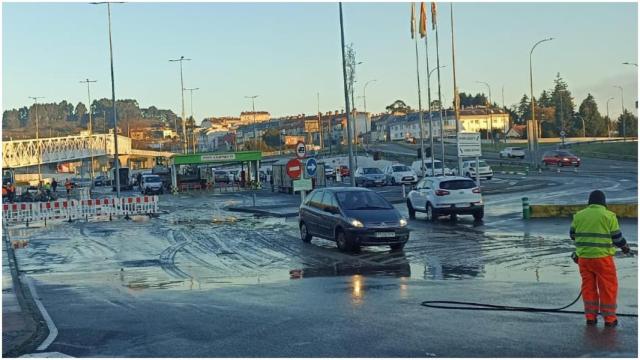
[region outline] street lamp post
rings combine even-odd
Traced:
[[[37,101],[38,99],[42,99],[43,97],[39,96],[41,97],[28,97],[34,100],[35,111],[36,129],[36,140],[38,151],[38,179],[40,183],[42,177],[41,170],[41,162],[42,158],[41,153],[41,146],[39,143],[39,128],[38,109],[38,105]]]
[[[432,122],[431,100],[430,89],[430,82],[431,74],[435,71],[446,67],[446,64],[441,66],[437,66],[429,71],[428,71],[427,75],[428,93],[428,98],[429,118],[430,124],[429,128],[430,132],[430,138],[432,170],[432,173],[435,177],[435,170],[434,165],[435,155],[432,130],[433,129]],[[442,114],[442,104],[440,103],[438,107],[439,117],[440,131],[442,159],[443,170],[444,168],[445,160],[444,137],[444,128]],[[438,101],[439,103],[441,100],[440,93]]]
[[[89,120],[88,127],[89,137],[91,138],[93,137],[92,133],[93,129],[92,122],[91,99],[90,92],[90,83],[94,83],[98,81],[94,80],[89,80],[88,78],[84,81],[80,81],[80,83],[86,83],[87,85],[88,96],[89,114]],[[91,139],[88,143],[91,156],[91,166],[90,171],[91,183],[91,187],[93,187],[94,171],[93,166],[94,160],[92,148],[91,143]]]
[[[623,141],[626,141],[626,123],[624,115],[625,110],[624,105],[623,87],[615,85],[613,86],[621,90],[621,105],[622,111],[621,115],[623,130]]]
[[[378,81],[375,79],[373,79],[366,82],[363,88],[363,96],[364,108],[365,116],[367,117],[365,120],[365,137],[368,132],[368,126],[367,122],[370,121],[370,118],[367,112],[366,97],[366,88],[369,83],[370,83]],[[366,141],[366,136],[364,140]]]
[[[345,101],[345,110],[347,117],[347,126],[348,150],[350,177],[350,186],[355,188],[355,181],[354,172],[355,172],[353,160],[353,152],[351,130],[351,126],[350,122],[348,118],[350,114],[350,106],[348,89],[347,84],[346,59],[345,54],[344,34],[343,15],[342,8],[342,4],[340,1],[339,6],[340,29],[341,39],[342,63],[343,76],[343,80]]]
[[[259,95],[255,95],[251,96],[245,96],[245,98],[251,99],[252,103],[253,119],[253,124],[254,142],[257,149],[258,146],[258,142],[256,132],[256,122],[255,103],[255,98],[259,97],[257,96]]]
[[[608,135],[606,136],[610,137],[611,135],[611,127],[610,129],[611,119],[609,113],[609,102],[615,98],[611,97],[607,100],[606,104],[607,114],[607,123]]]
[[[185,117],[184,99],[184,95],[183,72],[183,67],[182,65],[183,61],[190,61],[191,59],[186,58],[182,55],[179,59],[169,60],[171,62],[180,62],[180,72],[181,90],[182,112],[181,111],[182,117],[183,139],[183,150],[186,155],[187,152],[187,141]],[[176,133],[177,131],[177,127],[174,122],[174,127],[176,127]]]
[[[528,138],[530,150],[533,150],[531,160],[532,165],[535,165],[537,163],[538,155],[538,127],[535,118],[535,100],[533,92],[533,86],[532,63],[532,56],[533,52],[538,45],[544,42],[553,40],[555,38],[551,37],[539,41],[534,44],[530,51],[530,81],[531,103],[531,110],[532,116],[530,129],[531,134],[528,133]]]
[[[479,83],[484,85],[488,88],[489,96],[489,109],[488,107],[490,117],[490,121],[489,130],[487,134],[487,137],[491,136],[490,137],[491,141],[493,142],[493,135],[492,131],[493,131],[492,117],[492,113],[490,109],[492,102],[492,98],[490,85],[486,82],[480,81],[476,81],[476,83]]]

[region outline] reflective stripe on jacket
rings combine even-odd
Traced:
[[[626,242],[623,237],[615,214],[601,205],[592,204],[574,215],[570,232],[571,238],[575,240],[576,250],[577,257],[588,258],[599,258],[614,255],[615,251],[614,246],[623,247]]]

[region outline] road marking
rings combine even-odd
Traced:
[[[38,296],[35,288],[30,278],[23,274],[21,276],[23,281],[26,282],[34,300],[43,317],[47,324],[49,330],[49,334],[47,338],[38,346],[37,351],[41,351],[46,350],[55,339],[57,337],[58,333],[57,327],[56,327],[41,301]]]

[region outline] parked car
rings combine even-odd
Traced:
[[[331,187],[313,191],[306,197],[299,210],[299,224],[301,237],[304,242],[310,242],[313,236],[335,241],[341,251],[357,250],[362,246],[389,245],[392,250],[401,250],[408,240],[410,231],[407,227],[407,221],[385,198],[370,189],[357,188]]]
[[[433,160],[434,169],[432,170],[431,158],[427,158],[429,159],[425,159],[425,169],[422,169],[422,160],[420,159],[413,162],[411,167],[419,177],[424,177],[425,172],[427,176],[440,176],[447,175],[445,176],[453,175],[453,171],[445,166],[443,175],[443,163],[439,160]]]
[[[231,181],[231,177],[229,173],[229,172],[222,170],[215,170],[214,173],[214,181],[217,183],[228,183]]]
[[[418,177],[415,171],[406,165],[398,164],[388,165],[383,171],[386,177],[387,183],[392,185],[399,184],[412,184],[417,183]]]
[[[149,194],[163,194],[163,183],[161,178],[157,175],[142,175],[141,180],[139,186],[141,192],[146,195]]]
[[[331,178],[335,177],[335,169],[330,166],[325,166],[325,177],[327,178]]]
[[[108,181],[107,177],[103,175],[98,175],[94,180],[94,186],[104,186],[108,185]]]
[[[505,157],[508,158],[519,158],[524,159],[525,157],[525,152],[524,148],[518,147],[507,147],[500,151],[499,156],[501,158]]]
[[[437,219],[439,215],[450,215],[453,219],[459,214],[472,214],[475,220],[481,220],[484,215],[484,207],[481,192],[474,181],[466,177],[452,176],[444,176],[446,177],[424,178],[417,184],[416,189],[409,192],[407,199],[407,206],[410,218],[414,220],[416,212],[425,212],[428,220],[432,221]]]
[[[477,177],[476,172],[476,160],[469,160],[463,162],[462,172],[466,177],[474,179]],[[480,178],[486,178],[487,180],[491,180],[493,176],[493,172],[490,166],[486,162],[485,160],[479,160],[479,174]]]
[[[579,167],[581,163],[581,159],[575,155],[565,150],[555,150],[544,153],[542,161],[545,166],[552,165],[561,166],[572,166]]]
[[[356,186],[360,185],[367,186],[380,186],[385,185],[386,181],[384,173],[378,168],[374,167],[369,167],[365,168],[358,168],[354,173]]]
[[[73,185],[74,188],[79,187],[89,187],[93,184],[92,183],[91,179],[85,178],[72,178],[71,181]]]

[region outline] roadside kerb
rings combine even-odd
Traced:
[[[534,205],[530,205],[530,210],[531,218],[567,217],[572,217],[574,214],[588,206],[584,204],[564,204],[560,205],[552,204],[538,204]],[[637,204],[607,204],[607,209],[615,213],[619,218],[637,218]]]

